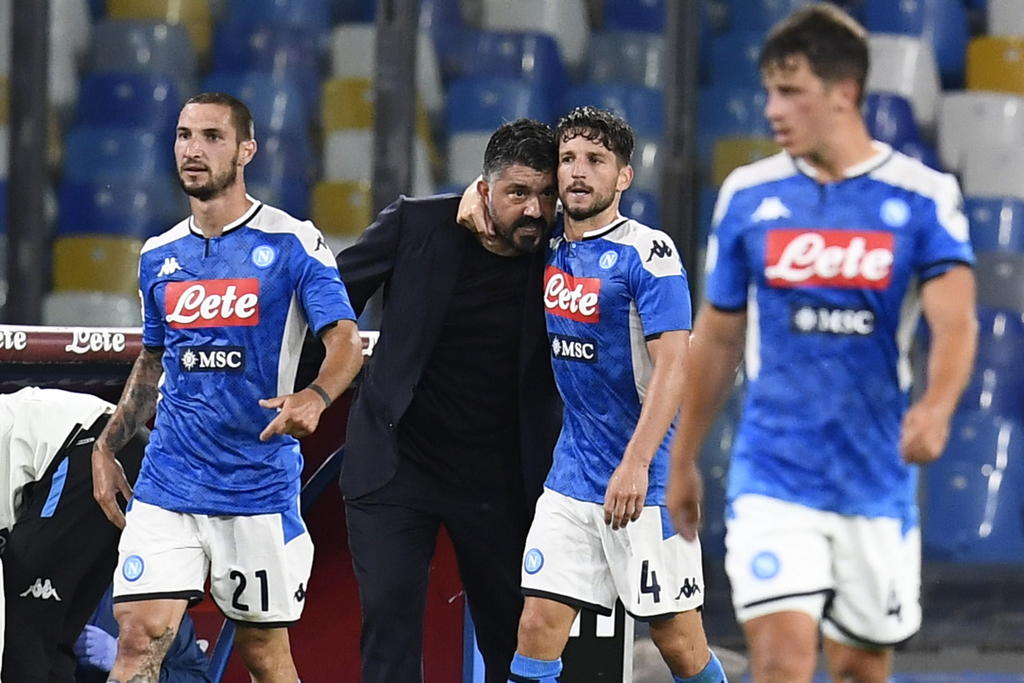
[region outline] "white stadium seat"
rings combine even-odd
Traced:
[[[973,91],[958,91],[945,94],[942,99],[938,130],[938,149],[942,163],[947,169],[959,171],[963,169],[968,151],[981,147],[1000,147],[1004,146],[1024,148],[1024,97],[1005,93]]]
[[[999,147],[972,148],[966,156],[962,178],[963,191],[965,195],[987,197],[1012,197],[1024,200],[1024,149]]]
[[[1024,35],[1024,8],[1020,0],[987,0],[988,4],[987,11],[987,35],[1012,36]]]
[[[362,129],[344,129],[331,132],[327,137],[324,148],[324,181],[368,180],[372,177],[373,139],[373,131]],[[416,139],[414,143],[412,189],[413,196],[426,196],[433,193],[434,187],[431,175],[428,150],[422,140]]]
[[[554,37],[559,44],[564,61],[574,70],[583,63],[587,53],[590,31],[585,3],[581,0],[483,0],[482,25],[484,29],[500,31],[520,31],[546,33]]]
[[[901,95],[912,103],[916,122],[927,131],[933,131],[938,111],[941,88],[936,58],[929,43],[918,38],[902,35],[872,34],[868,37],[871,67],[867,78],[867,91],[872,92],[887,92]]]

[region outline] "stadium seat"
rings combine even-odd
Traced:
[[[1004,93],[968,91],[958,91],[944,94],[941,101],[941,112],[938,129],[938,142],[940,158],[948,169],[960,171],[965,167],[967,151],[981,147],[993,147],[1020,148],[1024,145],[1024,96]]]
[[[563,58],[572,70],[582,65],[586,56],[590,30],[587,12],[584,0],[560,0],[556,3],[545,0],[518,0],[512,3],[505,0],[482,0],[482,28],[491,30],[540,32],[551,35],[559,44]]]
[[[611,31],[641,31],[660,34],[664,32],[666,16],[665,0],[604,0],[604,10],[603,19],[605,29]]]
[[[138,260],[143,241],[139,239],[106,235],[72,235],[57,238],[54,243],[54,265],[53,269],[54,291],[97,291],[132,295],[138,291]]]
[[[325,235],[338,236],[358,236],[372,222],[372,196],[370,183],[366,181],[320,181],[314,187],[312,199],[312,221]]]
[[[633,219],[650,227],[657,229],[661,229],[661,221],[660,206],[656,195],[642,190],[630,188],[623,193],[620,202],[620,213],[624,216]]]
[[[869,36],[869,48],[870,68],[866,86],[867,92],[883,92],[901,95],[911,102],[916,122],[927,133],[933,129],[938,112],[941,89],[935,55],[929,43],[921,39],[903,35],[873,34]]]
[[[282,210],[300,220],[309,220],[310,188],[309,182],[305,178],[297,177],[287,177],[263,181],[259,179],[246,181],[246,189],[249,194],[257,199]]]
[[[58,235],[86,234],[95,235],[102,234],[144,239],[169,229],[188,214],[188,207],[183,194],[170,177],[156,177],[147,179],[126,178],[91,181],[87,179],[64,181],[60,187],[59,202]]]
[[[864,107],[865,121],[873,138],[887,143],[894,147],[898,148],[907,141],[918,140],[920,136],[914,117],[912,106],[906,98],[895,94],[873,92],[866,95]]]
[[[308,95],[296,84],[284,82],[271,82],[262,72],[216,72],[207,77],[202,87],[204,91],[221,91],[235,96],[246,104],[254,118],[257,139],[268,133],[284,133],[293,137],[308,136],[311,121]]]
[[[971,243],[975,252],[1006,251],[1024,253],[1024,200],[1010,198],[988,197],[975,197],[967,196],[964,202],[964,210],[970,222]]]
[[[147,128],[161,134],[171,135],[175,128],[182,101],[175,82],[170,76],[151,73],[105,72],[89,74],[83,78],[77,120],[79,125],[121,126]]]
[[[1024,36],[1024,13],[1019,0],[987,0],[987,34],[995,36]]]
[[[367,181],[371,179],[373,170],[373,132],[369,130],[346,129],[332,132],[327,135],[324,151],[323,167],[324,171],[323,180],[336,181]],[[412,194],[416,196],[426,196],[433,193],[433,183],[427,146],[421,141],[417,139],[414,144],[413,153]]]
[[[704,495],[701,508],[702,526],[700,533],[702,552],[706,557],[723,558],[725,553],[724,545],[728,475],[731,451],[735,439],[741,413],[743,392],[741,387],[737,387],[727,401],[711,428],[700,449],[699,466],[704,486]]]
[[[663,88],[665,81],[665,51],[664,38],[660,35],[650,33],[617,31],[594,33],[591,37],[588,53],[586,74],[589,81],[597,83],[623,83],[651,88]]]
[[[994,91],[1024,95],[1024,36],[979,36],[970,41],[967,52],[966,85],[969,90]]]
[[[317,168],[316,157],[313,153],[309,139],[305,136],[293,136],[286,134],[272,133],[258,136],[258,151],[250,163],[246,165],[244,175],[246,182],[275,185],[292,178],[300,179],[307,183],[316,174]]]
[[[176,80],[179,92],[192,94],[195,90],[196,59],[187,30],[180,25],[141,20],[109,20],[98,23],[93,31],[90,55],[91,71],[155,72],[173,76]]]
[[[977,261],[975,269],[978,285],[978,294],[977,299],[978,305],[1024,313],[1024,253],[985,252],[977,254]]]
[[[1024,149],[1019,148],[993,147],[968,148],[961,178],[963,192],[968,195],[1024,198]]]
[[[321,121],[325,132],[344,129],[372,129],[374,121],[373,86],[369,79],[361,78],[337,78],[324,82],[323,87],[321,114]],[[417,101],[416,122],[417,136],[425,142],[431,139],[427,113],[421,101]]]
[[[464,187],[482,173],[483,154],[492,133],[484,131],[476,132],[468,132],[456,133],[449,136],[447,151],[447,184]]]
[[[50,292],[44,298],[42,316],[44,325],[59,326],[92,326],[137,327],[142,325],[140,304],[138,295],[79,291]]]
[[[49,25],[49,36],[51,56],[57,52],[69,52],[72,57],[72,64],[79,64],[89,49],[92,24],[87,0],[50,0]]]
[[[1020,563],[1024,557],[1024,518],[1022,506],[1024,491],[1024,446],[1020,422],[989,414],[967,413],[956,417],[951,431],[949,444],[943,456],[925,469],[926,488],[922,539],[926,558],[972,564],[983,563]]]
[[[969,33],[969,24],[966,9],[961,1],[937,0],[916,0],[912,2],[902,2],[891,0],[864,0],[862,14],[864,27],[871,33],[903,34],[922,38],[933,46],[943,82],[949,87],[959,87],[963,80],[965,55]]]
[[[172,134],[158,135],[148,129],[105,126],[77,126],[66,135],[62,177],[66,180],[89,182],[122,178],[151,178],[157,176],[171,176],[175,172],[172,150]]]
[[[970,379],[959,402],[959,410],[981,411],[1024,419],[1024,375],[1017,368],[1005,368],[989,367],[977,362],[974,368]]]
[[[698,91],[697,114],[697,138],[698,156],[704,168],[710,168],[714,141],[721,137],[747,137],[766,136],[771,134],[771,129],[763,114],[766,103],[766,96],[763,90],[759,88],[714,85]]]
[[[720,186],[731,172],[740,166],[745,165],[777,153],[779,149],[772,138],[764,137],[724,137],[715,141],[712,156],[712,168],[711,181],[716,186]]]
[[[896,150],[919,161],[924,164],[936,170],[943,171],[945,170],[941,163],[937,151],[928,143],[920,139],[914,139],[903,142]]]
[[[207,55],[211,44],[212,28],[211,3],[207,0],[107,0],[107,17],[113,19],[145,19],[161,21],[173,24],[182,24],[189,32],[193,46],[200,57]]]
[[[979,327],[978,347],[976,362],[981,367],[1014,371],[1024,375],[1024,367],[1021,363],[1021,351],[1024,347],[1024,313],[980,306],[977,312]],[[1023,395],[1020,401],[1024,401]]]
[[[584,83],[570,89],[566,95],[564,108],[566,112],[576,106],[587,105],[595,106],[612,111],[628,121],[638,136],[659,137],[664,133],[664,99],[663,92],[656,89],[639,86],[611,83],[606,84]]]
[[[707,54],[709,78],[714,84],[753,88],[761,88],[761,75],[758,62],[762,45],[764,41],[764,32],[760,30],[734,30],[718,35],[712,36],[709,42]]]
[[[419,0],[419,27],[421,31],[426,31],[437,41],[441,40],[453,30],[464,28],[464,19],[462,15],[460,0]]]
[[[728,22],[730,29],[755,30],[764,32],[799,8],[809,4],[813,4],[814,0],[752,0],[738,1],[734,0],[729,2]]]
[[[636,139],[631,161],[634,172],[632,187],[656,194],[660,193],[663,174],[664,156],[659,150],[660,144],[658,139],[647,137],[638,137]]]
[[[718,194],[718,188],[709,186],[705,186],[701,188],[698,201],[698,243],[702,248],[706,243],[710,231]]]
[[[449,101],[458,104],[447,109],[447,131],[449,135],[461,132],[476,131],[491,132],[503,123],[521,117],[526,117],[546,122],[552,121],[553,113],[546,98],[538,89],[523,81],[504,78],[474,78],[458,79],[450,85],[448,93]]]
[[[439,56],[446,81],[467,77],[491,77],[521,79],[545,91],[560,93],[567,87],[568,77],[557,44],[550,35],[542,33],[484,31],[462,30],[452,34],[439,44]]]
[[[335,77],[352,77],[373,79],[375,74],[375,28],[373,24],[353,24],[336,25],[331,34],[330,41],[331,65],[330,76]],[[431,114],[441,111],[445,105],[445,97],[441,82],[438,58],[427,32],[419,31],[417,39],[416,70],[415,80],[418,94]]]
[[[227,23],[237,26],[247,25],[264,26],[271,25],[296,27],[315,33],[323,30],[332,25],[332,10],[330,0],[266,0],[229,0],[228,4]]]

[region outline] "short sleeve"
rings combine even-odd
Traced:
[[[139,279],[139,293],[143,325],[143,345],[148,348],[163,348],[165,344],[165,334],[166,330],[164,316],[158,307],[155,295],[155,287],[149,273],[153,272],[153,268],[149,268],[144,265],[147,260],[144,255],[140,258]]]
[[[327,325],[342,320],[356,320],[347,291],[340,277],[336,263],[320,232],[307,223],[308,233],[297,236],[302,245],[296,257],[297,292],[306,316],[307,323],[314,334],[319,335]]]
[[[637,308],[645,337],[650,337],[670,330],[689,330],[692,326],[692,310],[687,279],[676,246],[666,233],[651,230],[650,235],[637,242],[635,258],[631,259],[629,274],[631,292]]]
[[[917,259],[916,268],[920,280],[924,281],[939,276],[954,266],[974,263],[974,256],[969,240],[969,223],[963,211],[963,201],[957,181],[951,175],[943,175],[937,191],[932,200],[932,210],[924,213],[924,219],[919,223],[916,248]]]
[[[719,309],[730,311],[743,310],[746,306],[750,277],[750,272],[743,237],[744,222],[734,207],[733,199],[735,195],[731,178],[727,178],[719,194],[714,213],[712,232],[708,240],[705,265],[705,295],[710,304]]]

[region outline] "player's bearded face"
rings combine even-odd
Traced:
[[[555,220],[556,193],[551,173],[538,171],[525,165],[514,164],[502,171],[494,181],[489,184],[487,208],[497,237],[519,253],[530,253],[538,251],[548,237]]]
[[[202,201],[207,201],[221,194],[236,182],[239,157],[237,147],[234,155],[226,166],[220,169],[215,169],[208,161],[185,160],[179,167],[178,179],[185,193]],[[195,179],[190,180],[190,176]]]
[[[580,135],[560,142],[558,174],[559,193],[565,212],[573,219],[579,221],[585,220],[605,212],[618,201],[619,193],[628,187],[631,177],[619,163],[614,153],[602,145]]]

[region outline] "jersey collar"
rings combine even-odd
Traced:
[[[869,174],[889,161],[894,153],[890,145],[874,139],[871,143],[876,153],[868,159],[845,169],[844,178],[849,179]],[[794,156],[793,161],[799,172],[813,179],[817,178],[818,173],[816,169],[802,158]]]
[[[609,234],[629,220],[630,219],[617,215],[613,221],[605,226],[589,231],[583,233],[581,237],[581,241],[591,240],[603,237]]]
[[[225,235],[229,232],[245,225],[262,209],[263,203],[247,194],[245,196],[251,203],[250,207],[244,212],[242,216],[226,225],[222,231],[221,236]],[[188,217],[188,226],[191,233],[199,237],[205,237],[201,230],[195,223],[193,214]]]

